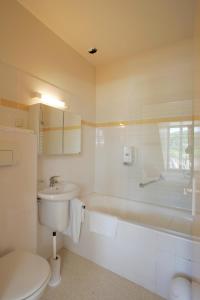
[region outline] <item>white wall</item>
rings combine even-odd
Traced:
[[[0,84],[0,96],[23,103],[31,103],[30,95],[32,91],[40,91],[47,92],[64,100],[70,104],[71,111],[81,115],[82,119],[92,121],[95,119],[95,69],[90,64],[28,12],[17,1],[7,0],[0,1],[0,38],[1,42],[0,53],[0,61],[16,67],[15,71],[8,70],[7,65],[2,72],[0,72],[3,84]],[[84,138],[83,149],[81,155],[77,156],[61,157],[40,157],[38,161],[38,178],[47,180],[51,175],[60,175],[66,180],[74,181],[80,185],[83,193],[87,193],[93,189],[94,167],[94,137],[93,130],[89,127],[84,126],[83,132]],[[39,253],[45,256],[49,256],[51,252],[51,232],[43,227],[39,227]],[[58,243],[62,247],[62,237]]]
[[[140,119],[145,116],[144,107],[148,106],[187,100],[192,100],[193,92],[193,40],[186,40],[161,48],[154,49],[126,59],[120,60],[113,64],[98,66],[96,72],[96,114],[97,122],[103,122],[127,120]]]
[[[28,132],[23,131],[11,130],[0,128],[0,145],[7,144],[15,147],[16,151],[15,154],[17,158],[17,163],[12,166],[0,167],[0,192],[1,190],[0,199],[0,235],[1,239],[0,246],[0,256],[14,249],[22,249],[36,252],[37,246],[37,215],[36,192],[37,164],[37,145],[36,136]]]

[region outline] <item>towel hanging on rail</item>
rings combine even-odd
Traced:
[[[63,233],[66,235],[70,236],[73,240],[74,243],[78,243],[79,242],[81,229],[82,223],[84,220],[84,215],[85,205],[78,199],[72,199],[69,204],[70,206],[69,212],[70,212],[69,220],[69,224],[67,228]]]

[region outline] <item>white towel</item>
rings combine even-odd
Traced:
[[[69,224],[67,228],[63,233],[66,235],[70,236],[73,240],[74,243],[78,243],[79,241],[81,229],[81,225],[83,221],[84,212],[83,211],[83,203],[78,199],[73,199],[71,200],[69,206],[70,204]]]
[[[117,221],[118,221],[117,217],[102,213],[93,211],[90,211],[89,216],[89,229],[92,233],[93,232],[109,237],[114,238],[116,234],[117,225]]]

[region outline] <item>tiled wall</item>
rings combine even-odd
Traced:
[[[186,209],[191,209],[191,171],[184,171],[172,170],[178,168],[177,161],[173,158],[169,134],[170,127],[192,126],[193,96],[193,41],[187,40],[168,47],[158,49],[110,65],[97,67],[96,115],[98,127],[96,131],[95,187],[95,192],[141,201],[146,201],[168,206],[174,206]],[[134,160],[131,165],[123,165],[123,146],[133,146]],[[158,178],[161,173],[162,177],[157,183],[150,184],[143,188],[139,187],[139,183]],[[189,159],[192,166],[192,129],[188,132],[189,146]],[[186,147],[182,150],[178,149],[175,155],[179,152],[184,156]],[[170,160],[173,167],[166,161]]]
[[[69,104],[72,112],[81,115],[82,119],[90,121],[94,121],[95,117],[95,69],[84,59],[60,39],[16,1],[10,1],[4,0],[0,2],[0,37],[1,41],[0,60],[0,98],[7,99],[26,104],[32,104],[31,96],[32,92],[40,92],[47,93],[65,101]],[[80,184],[83,191],[89,191],[93,188],[94,168],[94,135],[90,133],[90,128],[84,128],[84,134],[87,138],[83,147],[83,151],[81,155],[76,157],[70,157],[40,158],[38,166],[39,173],[38,179],[47,179],[52,175],[61,175],[64,180],[70,180]],[[51,253],[51,231],[44,228],[39,228],[39,237],[38,241],[40,254],[48,257]],[[23,117],[16,112],[12,110],[12,115],[7,111],[10,115],[11,125]],[[58,244],[62,247],[62,238]],[[9,67],[8,65],[14,66],[17,68]],[[80,168],[86,168],[80,172]]]
[[[99,193],[110,195],[114,195],[123,198],[140,201],[149,202],[159,205],[169,206],[173,207],[191,209],[191,193],[187,189],[190,183],[190,175],[181,173],[179,175],[177,171],[166,170],[165,165],[166,161],[163,159],[165,147],[161,144],[168,141],[161,141],[162,136],[159,131],[162,127],[167,125],[159,124],[155,125],[131,126],[111,128],[98,128],[96,131],[96,150],[95,191]],[[123,149],[124,145],[133,146],[133,163],[129,165],[123,164]],[[141,187],[141,184],[155,179],[157,182]],[[162,173],[162,178],[158,178]]]

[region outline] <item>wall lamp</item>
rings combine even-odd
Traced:
[[[45,104],[53,107],[61,109],[65,109],[67,108],[66,103],[52,96],[47,94],[43,94],[38,92],[34,92],[32,95],[33,100],[34,99],[37,99],[39,103]]]

